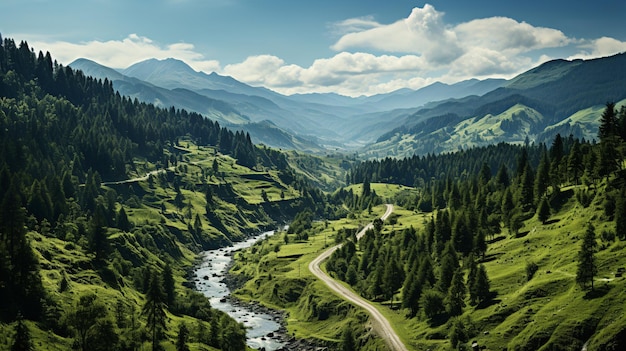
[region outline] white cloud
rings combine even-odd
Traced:
[[[370,29],[359,31],[354,31],[343,36],[331,47],[335,50],[340,51],[352,48],[366,48],[395,53],[406,53],[421,54],[433,61],[451,61],[461,53],[454,34],[443,22],[443,13],[436,11],[433,6],[427,4],[422,8],[414,8],[408,18],[400,20],[388,25],[372,24]]]
[[[348,33],[340,38],[331,48],[338,50],[345,50],[366,48],[395,53],[410,53],[418,55],[433,69],[448,69],[459,75],[462,71],[466,77],[517,72],[529,62],[531,58],[519,56],[536,50],[561,47],[569,44],[573,41],[560,31],[552,28],[538,27],[506,17],[494,17],[474,20],[454,25],[444,22],[444,14],[427,3],[423,8],[415,7],[408,17],[387,25],[379,24],[370,29]]]
[[[136,34],[132,34],[121,40],[97,41],[98,40],[80,43],[71,43],[63,41],[42,41],[37,39],[29,40],[29,44],[37,50],[49,51],[56,60],[64,64],[68,64],[79,58],[87,58],[109,67],[116,68],[125,68],[137,62],[152,58],[162,59],[173,57],[183,60],[191,64],[196,69],[207,71],[219,70],[219,62],[212,60],[205,60],[202,55],[195,50],[194,44],[184,43],[178,43],[162,46],[150,39]]]
[[[381,26],[380,24],[374,20],[372,16],[367,16],[365,17],[353,18],[344,20],[331,25],[331,29],[333,33],[339,35],[343,35],[354,32],[359,32]]]
[[[277,56],[269,54],[251,56],[240,62],[222,64],[216,60],[208,59],[190,43],[160,43],[144,36],[131,34],[121,40],[93,41],[78,43],[55,41],[48,37],[32,38],[21,36],[36,50],[50,51],[59,62],[68,64],[77,58],[84,57],[114,68],[124,68],[134,63],[151,58],[163,59],[173,57],[184,61],[197,70],[228,75],[248,84],[267,87],[286,94],[316,92],[331,92],[353,96],[383,93],[403,88],[417,89],[437,81],[451,83],[470,78],[511,77],[555,57],[586,58],[605,56],[626,51],[626,42],[606,37],[591,40],[570,38],[558,29],[542,27],[504,17],[491,17],[453,24],[445,22],[445,14],[428,4],[414,8],[407,17],[388,24],[379,23],[372,17],[351,18],[334,24],[329,29],[340,37],[331,48],[337,51],[333,56],[314,59],[308,67],[292,64]]]
[[[580,51],[576,54],[568,58],[571,59],[579,59],[577,58],[587,59],[613,55],[619,53],[626,52],[626,42],[620,41],[616,39],[608,37],[602,37],[597,39],[584,41],[579,45]]]

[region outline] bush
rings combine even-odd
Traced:
[[[526,281],[530,281],[539,268],[537,264],[531,261],[526,263]]]

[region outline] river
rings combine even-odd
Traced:
[[[278,332],[281,327],[280,318],[266,313],[255,311],[252,307],[245,304],[233,304],[229,298],[230,292],[228,287],[222,281],[232,261],[232,255],[237,251],[251,246],[256,242],[274,234],[273,230],[250,238],[246,241],[235,243],[233,246],[202,252],[202,262],[194,271],[196,276],[195,283],[196,289],[210,299],[211,306],[228,314],[238,322],[243,323],[247,331],[247,345],[258,350],[263,348],[268,351],[273,351],[282,348],[285,344]]]

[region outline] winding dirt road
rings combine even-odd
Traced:
[[[379,335],[384,339],[392,350],[401,351],[408,351],[408,350],[395,332],[386,318],[370,303],[326,274],[320,267],[321,263],[328,258],[338,249],[343,245],[339,244],[328,249],[320,255],[309,264],[309,270],[335,292],[352,303],[366,310],[371,316],[373,320],[374,328]],[[357,234],[357,240],[364,236],[365,232],[374,226],[371,222]],[[385,220],[393,211],[393,205],[387,204],[387,208],[385,213],[380,219]]]

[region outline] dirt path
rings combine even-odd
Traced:
[[[320,267],[322,262],[332,255],[332,253],[341,247],[341,243],[328,249],[315,259],[309,265],[309,270],[334,291],[350,302],[366,310],[371,316],[373,321],[375,331],[384,339],[392,350],[401,351],[408,351],[408,350],[395,332],[386,318],[370,303],[366,300],[362,298],[355,293],[326,274]],[[363,236],[365,232],[374,226],[371,222],[357,234],[357,240]],[[380,219],[385,220],[393,211],[393,205],[388,204],[386,212]]]

